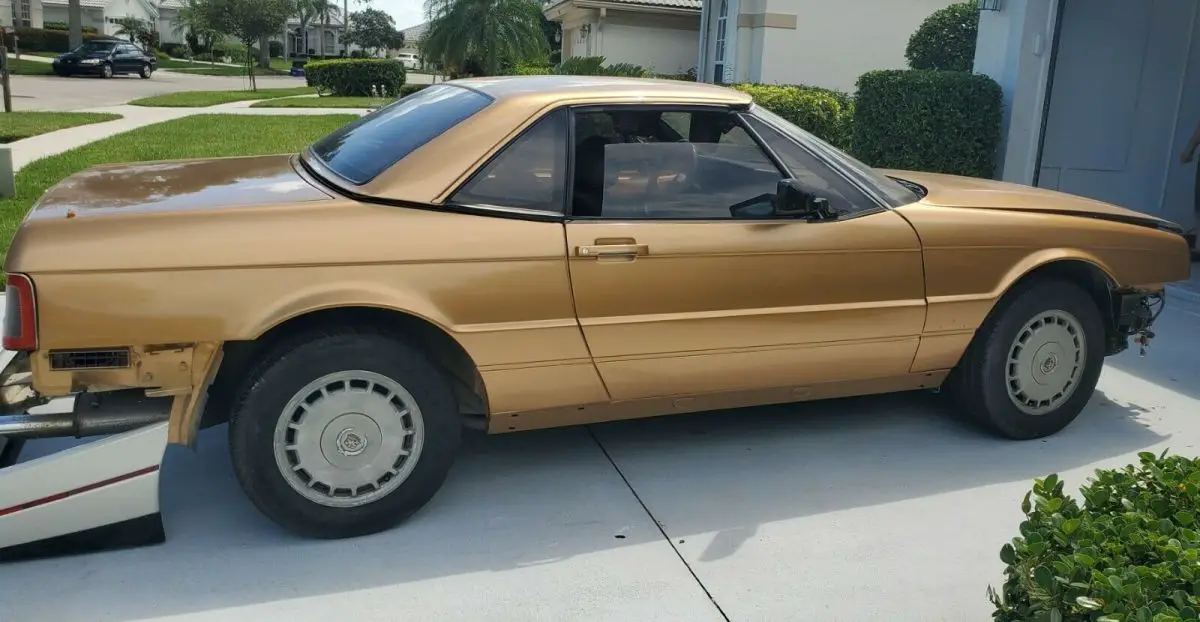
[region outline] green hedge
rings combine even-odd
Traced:
[[[410,95],[430,86],[425,84],[405,84],[400,88],[399,95],[400,97],[404,97]]]
[[[969,71],[973,69],[980,14],[977,0],[967,0],[939,9],[929,16],[909,39],[905,52],[910,69]]]
[[[332,94],[336,96],[371,96],[376,95],[388,97],[399,97],[406,78],[405,68],[400,63],[392,59],[340,59],[308,62],[304,67],[308,85],[317,88],[319,92]]]
[[[860,77],[853,116],[851,144],[855,155],[872,166],[926,171],[989,178],[994,174],[996,156],[1001,137],[1002,113],[1002,95],[1000,86],[988,76],[964,72],[912,70],[881,70],[869,72]]]
[[[1114,470],[1098,470],[1095,477],[1081,489],[1082,505],[1063,492],[1064,483],[1054,474],[1036,482],[1021,507],[1027,518],[1020,525],[1020,535],[1001,548],[1000,559],[1006,564],[1005,581],[999,595],[990,587],[987,594],[995,607],[994,622],[1058,621],[1065,622],[1172,622],[1200,620],[1200,459],[1139,453],[1140,464]]]
[[[69,32],[62,30],[19,27],[15,29],[18,40],[20,52],[45,52],[64,53],[71,50]],[[97,39],[109,39],[113,38],[91,33],[83,33],[83,41],[85,42]],[[11,51],[14,45],[13,34],[7,33],[4,37],[5,46]]]
[[[823,88],[799,85],[738,84],[733,87],[750,95],[756,103],[834,145],[843,148],[848,147],[853,117],[854,101],[848,94]]]

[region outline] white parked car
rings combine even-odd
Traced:
[[[400,53],[395,58],[395,60],[403,64],[406,69],[418,69],[421,65],[421,61],[417,54],[411,53]]]

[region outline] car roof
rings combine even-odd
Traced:
[[[507,76],[461,79],[448,82],[477,90],[499,100],[519,98],[534,98],[544,102],[548,100],[568,101],[583,98],[597,98],[627,101],[631,99],[664,100],[691,100],[701,103],[728,105],[748,105],[753,101],[749,95],[731,88],[704,83],[681,80],[602,76],[539,75],[535,76]]]
[[[749,95],[731,88],[678,80],[595,76],[512,76],[458,79],[436,84],[470,89],[494,100],[482,110],[434,138],[362,186],[347,189],[364,196],[396,201],[430,204],[439,204],[448,199],[448,193],[521,132],[547,112],[559,107],[619,104],[623,105],[748,106],[753,102]]]

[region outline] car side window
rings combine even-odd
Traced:
[[[801,146],[761,121],[749,115],[742,116],[764,142],[779,158],[789,170],[791,177],[799,182],[807,193],[827,200],[831,210],[840,217],[851,216],[858,213],[878,209],[877,205],[856,187]]]
[[[783,174],[740,123],[737,114],[723,110],[614,109],[578,111],[575,115],[575,160],[572,199],[573,217],[616,219],[733,219],[732,209],[760,203],[768,213]]]
[[[567,109],[557,109],[534,123],[503,149],[452,196],[451,202],[464,205],[482,205],[526,209],[559,213],[563,211],[568,138]]]
[[[121,45],[116,50],[118,54],[123,55],[136,55],[139,51],[131,45]]]

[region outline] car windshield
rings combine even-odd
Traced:
[[[818,152],[820,156],[837,164],[848,173],[854,176],[859,182],[868,186],[894,206],[901,206],[920,200],[920,196],[908,187],[845,153],[814,135],[760,106],[754,106],[753,114],[793,140]]]
[[[440,84],[429,87],[400,99],[340,128],[311,146],[310,153],[322,164],[344,180],[357,185],[365,184],[426,143],[483,109],[493,101],[490,97],[474,90],[452,85]]]
[[[113,41],[92,41],[84,44],[75,49],[74,52],[78,54],[83,54],[106,53],[111,52],[117,43]]]

